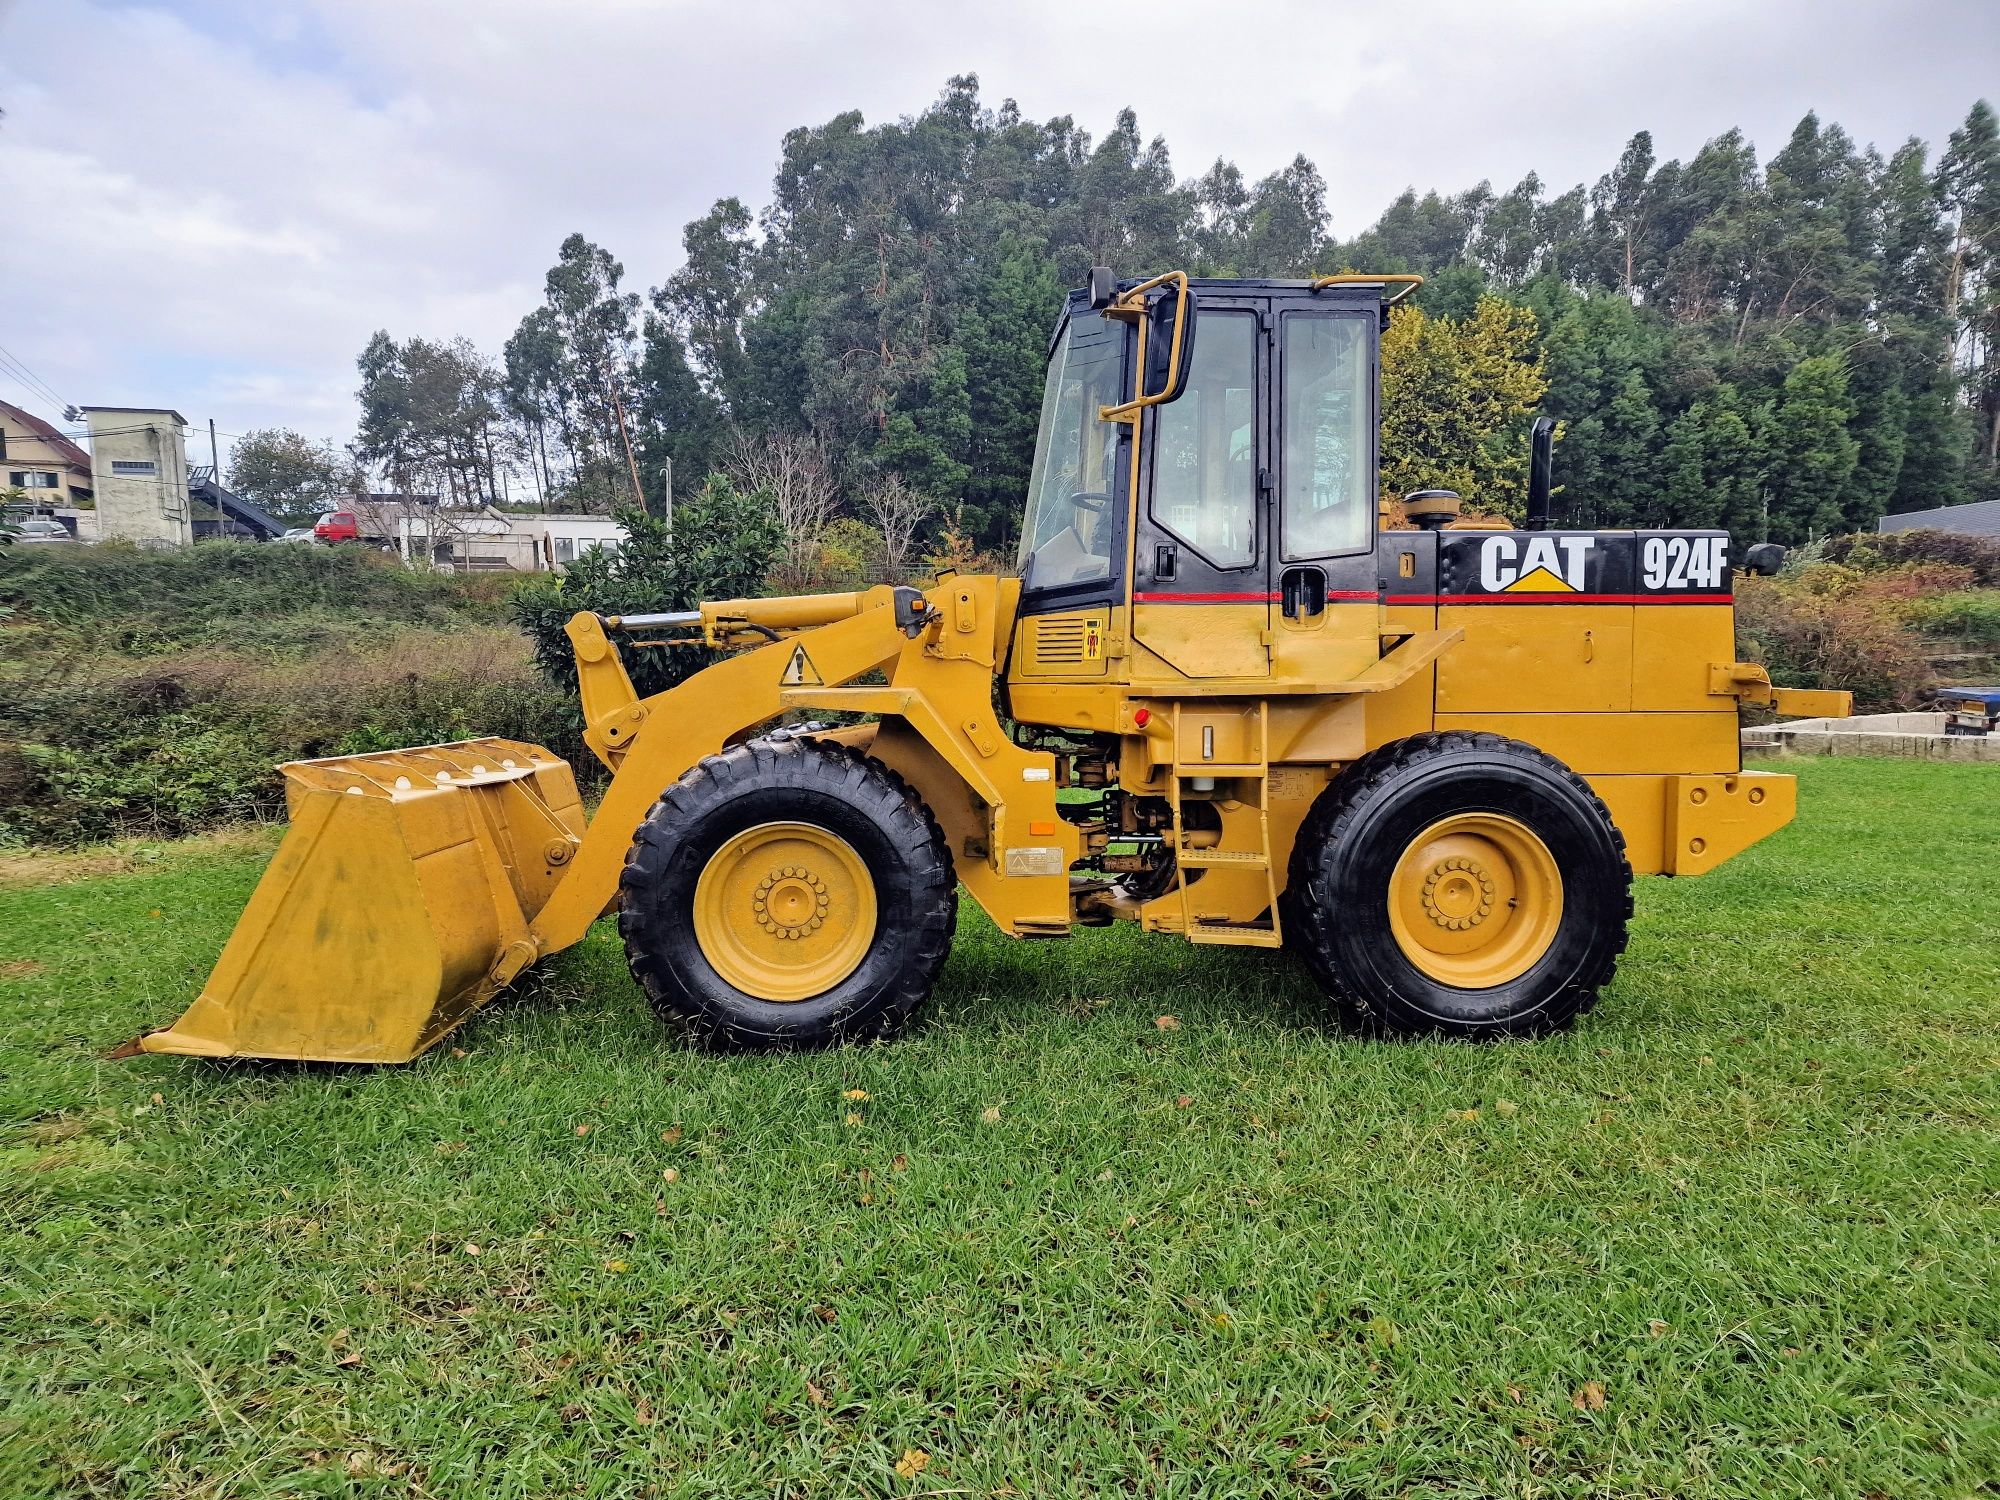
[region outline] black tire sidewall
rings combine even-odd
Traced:
[[[747,777],[698,798],[690,811],[668,808],[642,835],[651,837],[660,858],[649,878],[625,881],[620,925],[634,969],[651,979],[655,997],[703,1029],[726,1032],[730,1041],[757,1046],[810,1046],[867,1033],[877,1018],[904,1009],[911,976],[928,965],[924,912],[935,903],[936,857],[921,810],[896,799],[892,809],[872,787],[858,797],[803,783],[816,749],[802,747],[775,760],[776,777]],[[798,823],[824,830],[849,844],[872,877],[876,904],[876,931],[856,968],[832,988],[802,1001],[771,1001],[741,992],[718,973],[697,940],[693,906],[700,877],[726,841],[747,830],[772,823]],[[862,778],[883,773],[858,765]]]
[[[1333,916],[1324,929],[1325,959],[1345,988],[1397,1029],[1425,1029],[1464,1034],[1527,1031],[1567,1021],[1607,975],[1623,945],[1630,877],[1619,842],[1595,796],[1534,751],[1527,757],[1464,750],[1373,786],[1339,812],[1311,897]],[[1389,921],[1390,881],[1397,862],[1426,829],[1458,813],[1504,814],[1526,826],[1548,847],[1561,881],[1564,907],[1548,950],[1525,973],[1501,985],[1476,990],[1450,986],[1424,973],[1402,952]]]

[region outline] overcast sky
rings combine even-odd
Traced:
[[[53,417],[56,403],[170,406],[229,435],[272,423],[345,439],[353,428],[354,357],[371,331],[469,336],[492,352],[536,300],[563,235],[578,229],[622,258],[631,287],[656,285],[678,264],[681,226],[721,195],[763,206],[783,131],[856,107],[872,122],[921,110],[954,72],[976,72],[990,105],[1012,96],[1035,119],[1068,113],[1096,136],[1129,104],[1146,135],[1164,134],[1183,178],[1226,155],[1254,179],[1304,151],[1327,178],[1335,233],[1356,233],[1405,185],[1454,191],[1486,178],[1502,190],[1533,169],[1556,191],[1602,174],[1635,129],[1651,129],[1663,160],[1739,124],[1768,157],[1808,108],[1888,150],[1913,133],[1939,146],[1977,96],[2000,97],[2000,0],[1401,0],[1250,0],[1122,6],[1055,0],[967,5],[935,0],[204,0],[176,5],[90,0],[0,0],[0,346],[49,389],[24,386],[0,354],[0,396]]]

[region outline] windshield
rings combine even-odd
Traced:
[[[1099,408],[1123,400],[1124,328],[1093,312],[1073,315],[1050,362],[1030,481],[1019,562],[1027,586],[1049,587],[1101,580],[1110,577],[1114,524],[1118,426],[1098,419]]]

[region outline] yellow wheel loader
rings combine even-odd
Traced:
[[[660,1012],[717,1045],[795,1048],[894,1035],[924,1003],[946,959],[961,885],[1007,935],[1046,940],[1120,920],[1194,943],[1293,949],[1348,1021],[1381,1031],[1485,1038],[1561,1028],[1594,1004],[1625,944],[1632,874],[1702,875],[1786,823],[1795,811],[1792,778],[1740,769],[1738,704],[1814,716],[1846,712],[1846,694],[1785,691],[1734,657],[1731,542],[1725,532],[1550,530],[1547,426],[1538,429],[1524,528],[1473,524],[1443,491],[1407,497],[1408,527],[1385,528],[1377,491],[1379,336],[1409,277],[1119,282],[1101,269],[1066,302],[1053,337],[1016,577],[945,575],[929,588],[719,601],[682,613],[578,614],[569,622],[589,746],[614,774],[588,827],[568,765],[536,746],[489,740],[287,765],[292,825],[203,992],[178,1023],[139,1041],[146,1052],[384,1062],[413,1059],[534,963],[615,911],[633,974]],[[721,652],[715,663],[656,697],[635,694],[621,653],[683,644]]]

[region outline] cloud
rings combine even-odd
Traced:
[[[989,103],[1011,96],[1035,119],[1066,113],[1097,134],[1129,103],[1147,134],[1165,134],[1184,177],[1227,155],[1254,179],[1304,152],[1322,167],[1337,232],[1353,234],[1406,185],[1454,190],[1486,178],[1505,189],[1533,169],[1555,190],[1604,172],[1634,129],[1652,128],[1662,156],[1685,156],[1722,129],[1741,124],[1767,156],[1808,107],[1889,148],[1913,132],[1938,142],[2000,71],[2000,32],[1989,0],[1741,4],[1736,1],[1410,0],[1395,9],[1340,0],[1253,0],[1227,8],[1170,0],[1141,12],[1048,0],[965,8],[914,0],[809,5],[743,0],[195,0],[173,7],[103,0],[0,1],[0,196],[14,216],[0,247],[0,340],[72,402],[170,405],[232,433],[276,421],[343,437],[352,426],[353,357],[372,330],[470,337],[492,352],[531,305],[562,236],[579,229],[619,254],[635,287],[658,283],[678,263],[680,227],[723,194],[764,202],[784,131],[855,107],[874,120],[920,111],[952,73],[977,72]]]

